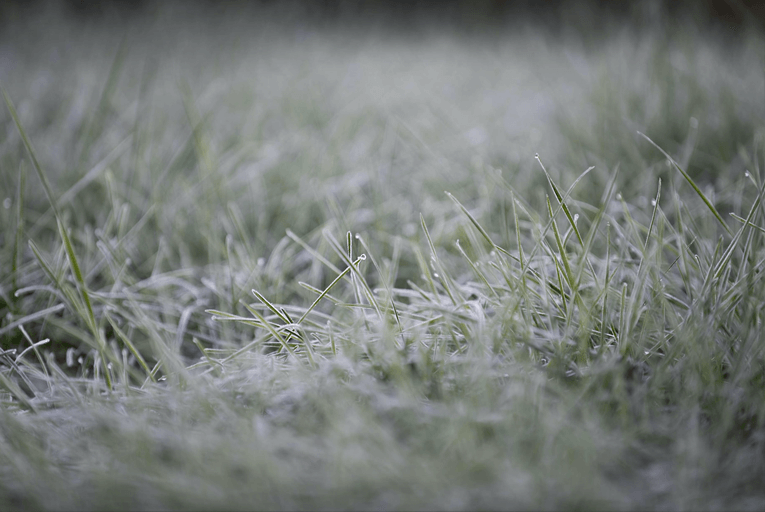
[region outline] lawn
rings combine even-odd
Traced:
[[[519,23],[489,30],[421,21],[396,30],[386,23],[341,24],[274,12],[180,9],[179,3],[118,19],[65,17],[54,7],[33,16],[24,10],[0,32],[0,340],[0,510],[583,509],[761,510],[765,505],[765,285],[765,173],[761,168],[765,139],[765,37],[752,29],[732,35],[697,24],[658,19],[639,28],[605,21],[599,34]]]

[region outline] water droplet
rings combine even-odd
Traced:
[[[167,377],[165,376],[161,377],[157,380],[161,382],[163,381],[166,381],[167,379]]]
[[[361,253],[363,254],[359,255],[359,260],[363,260],[362,261],[366,260],[366,254]]]
[[[751,175],[749,171],[747,170],[745,173],[745,177],[749,178]],[[5,200],[8,201],[8,199]]]
[[[538,159],[539,159],[539,154],[537,153],[535,153],[535,158]]]
[[[653,206],[657,206],[655,205],[657,204],[655,199],[652,199],[651,201],[651,205]]]
[[[259,267],[263,267],[265,264],[265,258],[261,257],[257,259],[257,264]]]
[[[4,198],[3,205],[5,209],[10,209],[12,205],[12,201],[10,197]]]
[[[618,201],[619,200],[622,200],[623,197],[621,193],[617,193],[616,197]]]
[[[107,366],[107,367],[110,371],[112,368],[112,363],[108,363]]]
[[[354,238],[358,240],[360,239],[360,235],[357,233]]]
[[[573,220],[575,224],[578,220],[579,216],[579,214],[576,214],[573,216]]]
[[[440,277],[438,273],[436,272],[433,273],[434,277],[438,278]]]
[[[497,254],[495,250],[493,250],[490,252],[490,256],[495,257],[496,257],[496,253]]]

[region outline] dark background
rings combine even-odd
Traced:
[[[359,23],[370,22],[389,25],[393,28],[426,22],[443,23],[466,29],[488,29],[505,27],[515,22],[521,22],[542,25],[552,31],[572,29],[579,31],[598,31],[602,22],[648,27],[658,24],[691,23],[701,27],[732,34],[752,30],[761,31],[765,26],[765,2],[753,0],[522,0],[263,0],[256,1],[214,0],[187,0],[180,4],[217,13],[234,13],[238,15],[271,15],[312,20],[319,23]],[[19,21],[54,5],[63,15],[87,19],[121,19],[149,14],[160,4],[155,0],[60,0],[56,2],[41,0],[3,0],[0,4],[0,23],[11,23]]]

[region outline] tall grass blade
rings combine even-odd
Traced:
[[[682,175],[702,200],[728,234],[732,236],[733,234],[717,210],[707,197],[703,193],[694,181],[680,166],[670,155],[646,135],[638,131],[637,133],[644,138],[662,153]]]

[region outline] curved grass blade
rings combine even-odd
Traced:
[[[717,210],[708,198],[703,193],[693,180],[680,166],[669,154],[647,136],[641,132],[636,132],[644,138],[662,153],[681,174],[694,190],[697,194],[704,202],[708,208],[729,235],[733,236],[733,234],[729,227],[726,225],[723,219]]]

